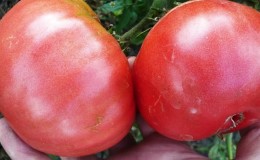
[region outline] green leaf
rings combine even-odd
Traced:
[[[131,136],[132,135],[136,142],[137,143],[141,142],[143,140],[143,136],[140,129],[139,125],[136,123],[132,126],[132,127],[130,131]]]
[[[116,26],[116,32],[120,32],[119,33],[123,32],[124,29],[132,25],[134,21],[135,22],[136,21],[136,17],[137,17],[136,13],[131,11],[131,9],[127,8],[126,8],[123,13],[119,18],[118,22]]]
[[[109,150],[105,150],[96,154],[97,158],[102,159],[107,159],[110,155]]]
[[[49,153],[48,157],[49,156],[51,160],[61,160],[60,157],[54,155],[50,155]]]
[[[100,7],[101,11],[105,14],[112,13],[116,16],[118,16],[122,14],[123,12],[124,6],[122,1],[116,0],[114,1],[110,1],[112,2],[107,3]]]
[[[129,6],[133,5],[133,1],[131,0],[123,0],[124,4],[128,6]]]
[[[219,145],[218,144],[214,145],[214,146],[210,148],[208,155],[209,158],[211,159],[215,159],[217,157],[219,150]]]

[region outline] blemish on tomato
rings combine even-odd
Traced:
[[[163,103],[160,103],[161,105],[160,104],[161,112],[165,112],[165,109]]]
[[[223,133],[227,133],[232,130],[238,127],[240,124],[244,119],[244,113],[240,113],[232,115],[228,117],[227,117],[223,125],[221,126],[223,127],[220,127],[216,134],[220,136],[221,138],[223,136],[221,136]]]
[[[177,109],[178,110],[182,108],[181,104],[178,102],[177,102],[172,105],[174,109]]]
[[[101,125],[104,118],[103,116],[98,116],[97,115],[95,124],[89,127],[91,130],[97,132],[98,131],[98,127]]]
[[[201,105],[202,101],[203,100],[198,97],[196,99],[196,101],[197,105]]]
[[[2,43],[7,43],[8,48],[11,49],[15,47],[19,42],[18,38],[16,38],[16,37],[12,35],[8,37],[7,38],[2,40]]]
[[[197,114],[198,112],[199,111],[195,108],[191,108],[190,111],[191,114]]]
[[[100,125],[101,125],[102,122],[104,117],[100,116],[99,115],[96,119],[96,124],[93,126],[98,127]]]
[[[160,102],[161,96],[161,94],[156,101],[155,100],[154,106],[158,106],[156,105]]]
[[[184,134],[179,136],[181,140],[188,141],[192,141],[193,140],[193,136],[188,134]]]

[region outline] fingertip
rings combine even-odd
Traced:
[[[136,58],[135,56],[132,56],[128,57],[128,62],[131,69],[133,68],[133,65]]]
[[[260,159],[260,151],[259,153],[260,145],[260,122],[258,122],[254,124],[245,129],[241,130],[241,139],[238,145],[236,158],[237,160],[252,159]]]
[[[240,130],[240,133],[241,137],[244,137],[251,131],[259,129],[260,131],[260,123],[258,120],[257,122],[251,125],[244,129]]]
[[[146,121],[144,120],[140,114],[138,114],[137,117],[137,122],[139,126],[143,136],[146,137],[153,133],[154,133],[154,129],[148,125]]]
[[[7,120],[6,122],[5,118],[1,118],[3,119],[0,119],[0,142],[3,147],[12,160],[25,159],[29,160],[30,159],[45,160],[49,160],[49,157],[45,154],[41,152],[37,151],[33,149],[22,141],[13,131],[9,126]]]
[[[71,157],[61,157],[60,156],[61,160],[97,160],[97,157],[93,155],[93,156],[79,157],[75,158]]]

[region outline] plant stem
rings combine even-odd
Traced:
[[[143,29],[143,27],[151,22],[153,18],[157,17],[164,9],[168,7],[169,1],[170,0],[154,0],[148,12],[144,18],[132,28],[121,36],[119,39],[119,40],[120,43],[124,43],[128,41],[136,34]]]
[[[233,147],[233,133],[230,133],[226,135],[226,141],[228,156],[228,160],[234,160]]]

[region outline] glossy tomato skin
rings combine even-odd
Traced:
[[[128,63],[117,42],[99,23],[93,11],[81,0],[21,0],[0,22],[0,65],[0,105],[1,111],[15,132],[27,143],[36,149],[48,153],[64,156],[80,156],[95,153],[108,148],[120,141],[128,132],[134,119],[135,111],[133,97],[133,87]]]
[[[137,102],[141,114],[150,125],[156,130],[162,134],[173,139],[186,141],[202,139],[212,135],[225,132],[229,132],[240,129],[253,123],[260,118],[260,13],[246,6],[228,1],[220,0],[199,0],[188,2],[172,10],[156,24],[147,36],[145,40],[134,64],[133,72],[137,95]]]

